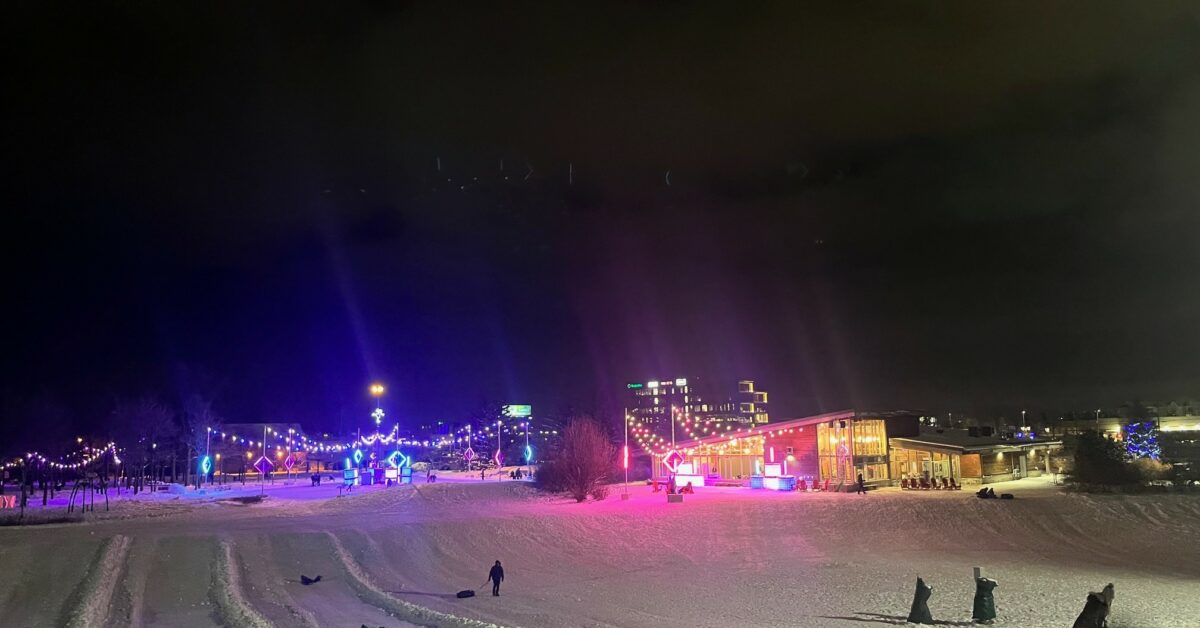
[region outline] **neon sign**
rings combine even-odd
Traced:
[[[388,464],[395,468],[407,467],[411,466],[411,458],[397,450],[394,451],[385,459]]]
[[[681,453],[676,450],[672,450],[664,456],[663,461],[664,466],[673,473],[676,472],[680,464],[684,462],[685,458]]]

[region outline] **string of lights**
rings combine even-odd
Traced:
[[[96,449],[86,447],[81,451],[67,456],[79,455],[83,458],[73,462],[62,462],[50,459],[38,452],[29,452],[25,456],[1,465],[0,468],[8,469],[26,464],[37,463],[57,469],[71,470],[83,468],[100,459],[106,454],[111,453],[115,464],[121,464],[115,443],[110,442],[104,448]]]

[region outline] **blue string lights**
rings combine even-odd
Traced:
[[[1125,439],[1127,455],[1134,459],[1143,458],[1150,458],[1154,460],[1159,460],[1161,456],[1161,448],[1158,442],[1158,427],[1151,421],[1128,424],[1125,430]]]

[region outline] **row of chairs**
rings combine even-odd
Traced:
[[[907,479],[901,479],[901,488],[907,490],[961,490],[961,487],[957,484],[953,478],[934,478],[931,480],[924,478],[919,478]]]
[[[828,492],[830,489],[830,481],[827,477],[822,485],[819,480],[814,480],[812,487],[812,491],[821,491]],[[801,478],[797,486],[797,491],[808,491],[809,489],[806,479]]]

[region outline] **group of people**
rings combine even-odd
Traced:
[[[682,487],[677,487],[675,476],[671,475],[661,487],[658,478],[652,478],[651,482],[654,494],[665,489],[666,493],[670,495],[679,494],[694,494],[694,489],[692,481],[688,481],[686,485]]]

